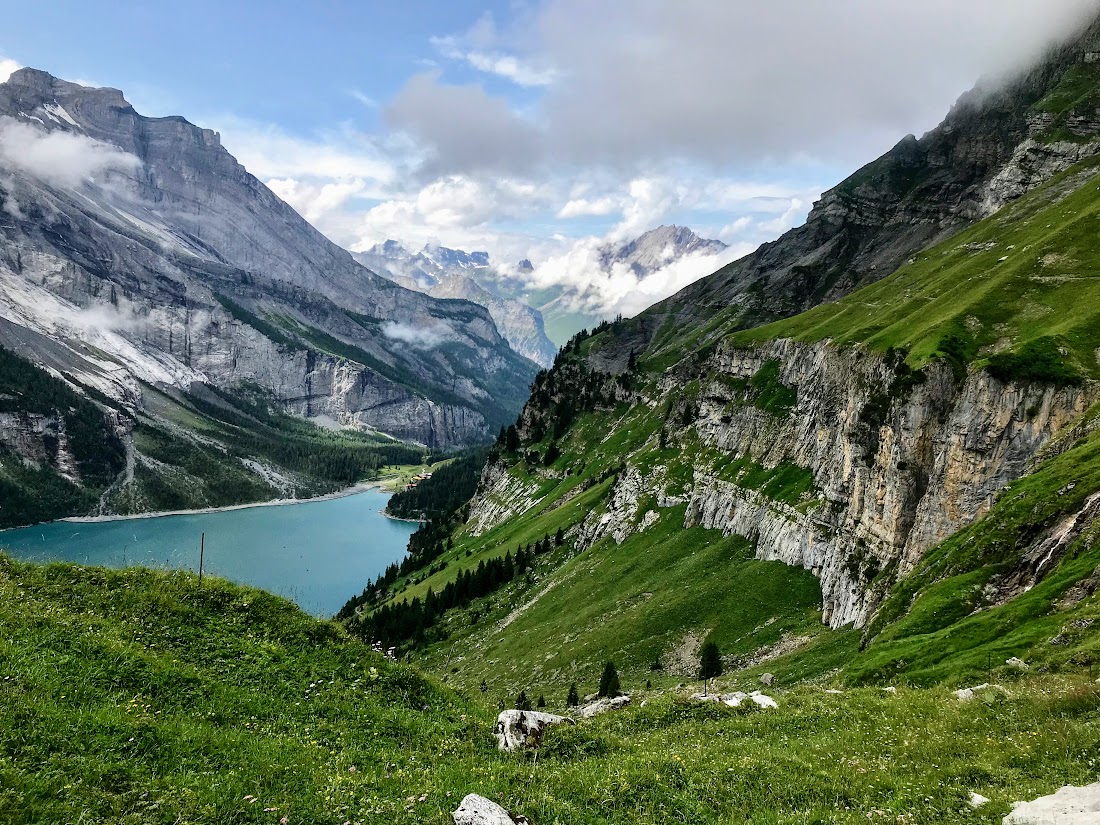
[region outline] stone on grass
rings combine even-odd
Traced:
[[[897,690],[895,686],[882,687],[882,691],[889,694],[896,694]]]
[[[621,709],[630,703],[631,698],[628,694],[611,698],[603,698],[578,708],[574,714],[579,718],[588,718],[602,714],[611,711]]]
[[[708,702],[717,702],[722,701],[722,697],[718,694],[705,693],[695,693],[689,698],[693,701]]]
[[[769,687],[773,685],[775,681],[775,676],[771,673],[765,673],[760,676],[759,681],[762,686]]]
[[[970,688],[964,688],[954,691],[954,694],[958,700],[965,702],[971,701],[976,698],[980,693],[987,692],[994,692],[1006,697],[1010,694],[1003,686],[988,683],[984,683]]]
[[[461,802],[458,809],[453,812],[454,825],[531,825],[525,817],[512,815],[505,809],[493,801],[475,794],[468,794]]]
[[[697,701],[719,701],[730,707],[739,707],[747,700],[764,709],[774,709],[779,707],[773,698],[759,692],[748,694],[741,692],[735,692],[720,695],[712,694],[705,696],[701,694],[696,694],[691,698]]]
[[[990,802],[990,799],[975,792],[971,792],[968,801],[969,806],[974,809],[978,809]]]
[[[541,741],[545,728],[550,725],[561,724],[574,724],[573,720],[567,717],[533,711],[507,710],[500,713],[498,717],[495,732],[499,748],[507,752],[527,747],[537,747]]]
[[[1052,795],[1042,797],[1029,802],[1013,802],[1013,812],[1003,819],[1003,825],[1095,825],[1100,822],[1100,782],[1083,787],[1065,786]]]
[[[1017,657],[1012,657],[1006,660],[1006,665],[1020,671],[1025,671],[1029,670],[1029,665],[1025,662]]]
[[[748,696],[755,704],[764,709],[777,709],[779,704],[771,697],[759,692],[754,692]]]

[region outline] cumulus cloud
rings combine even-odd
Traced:
[[[647,274],[639,275],[626,264],[616,263],[606,269],[601,262],[601,253],[609,242],[605,239],[585,238],[560,254],[552,256],[538,266],[528,277],[533,287],[541,289],[559,287],[565,290],[561,302],[568,309],[609,318],[619,314],[630,316],[673,294],[689,284],[752,251],[756,244],[744,243],[732,246],[719,253],[696,252],[685,256]]]
[[[509,53],[521,63],[564,68],[537,102],[534,134],[529,114],[509,108],[503,100],[465,88],[462,108],[471,119],[492,118],[470,141],[470,125],[456,127],[455,111],[433,116],[444,98],[459,91],[424,76],[399,100],[396,127],[415,127],[418,137],[434,150],[435,171],[462,171],[499,162],[538,164],[548,157],[560,163],[638,166],[678,156],[714,166],[781,161],[808,154],[855,162],[889,147],[907,132],[922,132],[939,121],[949,104],[981,75],[1002,76],[1027,64],[1052,40],[1065,36],[1095,9],[1095,0],[997,0],[942,0],[915,3],[854,0],[831,2],[732,0],[637,0],[625,14],[622,0],[547,0]],[[503,35],[482,24],[481,39],[500,45]],[[516,139],[525,139],[527,151],[517,152]]]
[[[59,131],[49,132],[34,125],[5,116],[0,118],[0,166],[21,171],[53,185],[71,188],[106,177],[112,172],[133,172],[141,167],[140,159],[112,145],[83,135]]]
[[[424,165],[428,174],[521,170],[529,173],[540,158],[542,139],[539,129],[519,115],[502,99],[490,96],[478,84],[452,85],[441,82],[441,72],[433,71],[414,75],[385,109],[385,119],[390,126],[411,136],[425,147],[426,153]]]
[[[12,73],[22,67],[15,60],[0,57],[0,83],[6,82]]]
[[[445,324],[439,323],[429,326],[420,327],[398,322],[386,322],[381,328],[383,333],[387,338],[407,344],[418,349],[430,349],[454,338],[453,330]]]

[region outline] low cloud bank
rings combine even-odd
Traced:
[[[394,322],[388,322],[382,325],[383,335],[390,339],[404,343],[418,349],[430,349],[438,346],[454,337],[452,330],[444,324],[436,324],[426,327],[419,327],[409,324]]]
[[[70,189],[104,178],[112,172],[133,172],[141,168],[141,161],[136,157],[110,144],[82,135],[59,131],[49,132],[34,125],[8,117],[0,117],[0,167],[23,172],[50,184]]]

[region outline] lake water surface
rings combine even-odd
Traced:
[[[402,558],[416,524],[396,521],[380,514],[390,495],[374,490],[338,498],[275,506],[255,507],[219,512],[97,522],[58,522],[0,532],[0,549],[16,559],[35,562],[64,561],[115,568],[134,566],[198,570],[201,533],[206,532],[204,572],[289,597],[313,615],[330,616],[392,562]]]

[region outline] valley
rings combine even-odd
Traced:
[[[351,95],[383,131],[318,132],[282,178],[266,165],[291,139],[274,128],[239,143],[268,173],[256,178],[223,147],[221,134],[179,118],[141,116],[120,92],[16,67],[0,93],[0,549],[0,820],[18,825],[46,822],[445,823],[459,825],[833,824],[1090,825],[1100,814],[1100,21],[1094,9],[963,94],[937,127],[902,141],[825,192],[795,228],[800,188],[758,178],[748,160],[705,162],[667,134],[639,152],[601,143],[616,131],[601,115],[600,163],[584,178],[578,147],[552,132],[578,86],[571,74],[506,59],[492,13],[463,37],[430,35],[438,54],[532,95],[517,125],[503,96],[479,109],[480,85],[441,85],[448,64],[431,63],[384,107],[360,90]],[[726,78],[721,95],[653,94],[629,102],[683,106],[664,125],[732,103],[739,90]],[[629,197],[601,192],[617,164],[648,166],[661,154],[682,177],[625,177]],[[525,180],[523,166],[558,169],[570,182]],[[790,115],[754,102],[779,139]],[[626,50],[659,54],[665,29]],[[746,120],[722,140],[743,142],[760,124]],[[534,16],[537,40],[567,19]],[[699,235],[670,216],[711,216]],[[313,153],[338,176],[301,173]],[[891,88],[890,106],[868,91],[870,109],[909,105]],[[850,110],[849,135],[879,126]],[[700,180],[732,163],[745,179]],[[59,146],[81,163],[41,163]],[[503,134],[509,150],[477,158]],[[710,219],[748,201],[756,211]],[[768,228],[774,241],[737,243]],[[424,137],[444,122],[445,142]]]

